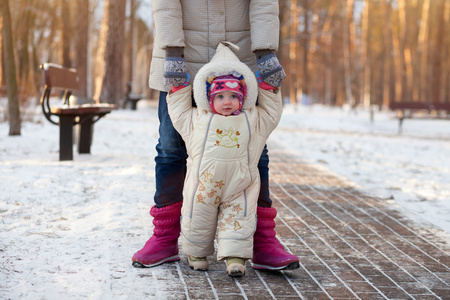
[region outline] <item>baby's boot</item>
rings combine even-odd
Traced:
[[[209,264],[206,258],[207,257],[197,257],[189,255],[188,256],[188,262],[191,269],[201,271],[207,271],[209,266]]]
[[[244,275],[245,275],[245,260],[241,258],[229,257],[226,262],[227,264],[227,272],[228,276],[235,277],[240,277]]]

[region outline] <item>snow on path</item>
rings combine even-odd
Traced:
[[[450,232],[450,120],[405,119],[403,123],[403,134],[398,134],[398,122],[393,112],[374,112],[374,122],[370,122],[369,113],[361,110],[356,113],[349,110],[316,105],[310,107],[300,106],[296,107],[286,106],[280,124],[271,136],[269,140],[296,152],[313,163],[317,163],[356,183],[370,193],[383,198],[401,207],[401,210],[417,220],[424,219]]]
[[[161,299],[172,296],[175,289],[183,291],[182,287],[175,288],[177,272],[170,268],[135,269],[131,265],[131,255],[142,247],[152,230],[151,218],[148,212],[153,203],[154,185],[154,161],[158,122],[155,104],[143,107],[141,101],[137,111],[118,110],[96,123],[91,156],[74,153],[74,161],[59,162],[58,127],[47,122],[36,108],[36,122],[23,122],[21,137],[8,137],[8,123],[0,123],[0,298],[13,299],[61,299],[70,295],[77,299],[137,299],[150,296]],[[297,108],[287,107],[279,126],[272,135],[269,142],[293,151],[315,164],[319,164],[335,173],[348,178],[370,192],[382,196],[393,204],[400,205],[416,219],[424,218],[450,232],[450,161],[448,155],[450,148],[450,122],[434,120],[405,120],[403,135],[397,134],[397,120],[389,113],[375,113],[375,123],[371,124],[366,113],[355,114],[344,110],[315,106],[311,108]]]

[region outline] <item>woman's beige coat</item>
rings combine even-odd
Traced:
[[[166,47],[185,47],[184,52],[187,64],[187,71],[191,76],[191,83],[198,70],[212,58],[218,45],[222,41],[229,41],[240,47],[240,51],[236,53],[240,60],[248,65],[252,70],[256,72],[256,60],[252,51],[263,49],[278,50],[279,22],[279,3],[275,0],[153,0],[152,5],[155,28],[155,38],[150,73],[149,84],[151,88],[161,91],[168,91],[171,86],[164,86],[163,82],[165,51]]]
[[[191,103],[192,87],[188,86],[174,93],[170,93],[167,98],[169,113],[175,128],[184,139],[189,156],[188,169],[183,192],[182,223],[183,253],[199,257],[207,256],[214,253],[214,238],[218,227],[218,260],[230,257],[252,258],[253,244],[253,234],[256,227],[256,209],[260,186],[257,165],[267,138],[280,121],[282,110],[282,102],[280,93],[275,94],[258,88],[255,76],[251,70],[235,56],[227,46],[219,44],[216,54],[210,62],[200,69],[194,82],[194,92],[197,108],[193,108]],[[242,112],[235,116],[223,116],[212,113],[206,94],[206,79],[212,74],[218,76],[230,74],[235,71],[244,76],[248,90],[248,96],[244,103]],[[258,106],[254,106],[259,92]]]

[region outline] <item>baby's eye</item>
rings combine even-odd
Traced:
[[[219,99],[223,99],[225,97],[222,95],[218,95],[217,98]]]
[[[233,99],[238,97],[236,95],[232,95],[231,98],[233,98]]]

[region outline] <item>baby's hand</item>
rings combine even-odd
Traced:
[[[172,87],[171,92],[174,93],[188,86],[189,85],[190,75],[189,73],[186,73],[186,78],[184,83],[178,86],[172,85]]]
[[[268,84],[263,81],[259,81],[258,85],[259,85],[260,88],[271,92],[275,92],[274,91],[276,88],[273,86]]]

